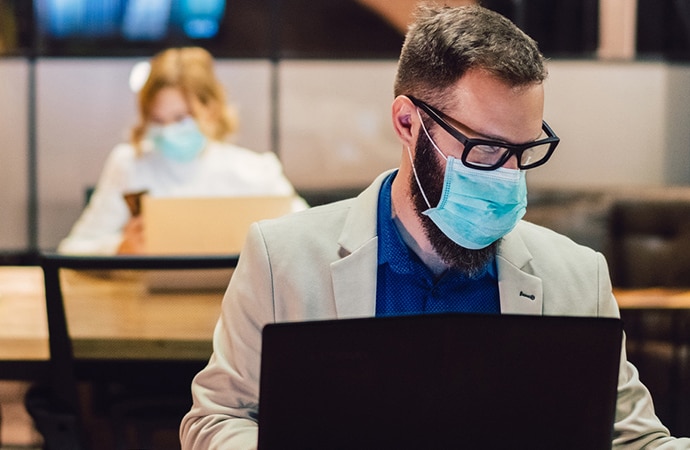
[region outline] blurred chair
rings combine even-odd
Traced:
[[[194,312],[203,303],[210,306],[206,316],[219,314],[223,290],[218,284],[219,271],[226,276],[225,285],[238,261],[238,255],[160,256],[130,256],[98,257],[43,254],[40,261],[44,273],[51,367],[48,386],[35,387],[27,396],[27,408],[50,450],[99,448],[107,449],[112,439],[113,448],[152,448],[151,440],[156,428],[165,425],[176,429],[182,416],[191,405],[190,383],[193,377],[205,364],[211,352],[210,346],[199,357],[198,340],[193,337],[181,345],[196,348],[176,354],[167,353],[164,339],[155,336],[156,330],[165,332],[166,324],[150,324],[149,316],[165,318],[166,314],[184,315],[180,319],[191,324],[197,319]],[[76,319],[93,321],[92,326],[125,330],[117,348],[113,340],[112,355],[108,347],[97,351],[92,348],[98,339],[70,334]],[[215,290],[197,291],[205,283],[195,280],[194,291],[184,291],[178,286],[169,292],[161,292],[160,281],[153,292],[147,281],[159,273],[179,273],[178,280],[196,273],[200,277],[211,275]],[[89,429],[94,413],[102,410],[110,429],[106,434]],[[126,331],[133,322],[145,330],[151,329],[151,338],[128,339]],[[83,381],[92,382],[97,386],[91,393],[89,412],[85,411]],[[143,356],[138,353],[144,345],[153,346],[154,355]],[[105,323],[96,317],[104,311],[110,314]],[[69,300],[72,291],[81,292],[78,300]],[[208,341],[212,332],[212,325],[208,332]],[[196,351],[195,356],[183,353]]]
[[[690,287],[690,201],[679,199],[629,199],[616,201],[612,206],[609,218],[609,241],[610,248],[608,255],[612,279],[614,286],[628,288],[651,287]]]

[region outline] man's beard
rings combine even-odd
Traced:
[[[411,196],[415,210],[420,219],[425,233],[437,255],[451,268],[459,271],[470,278],[480,275],[495,255],[499,240],[494,242],[485,248],[476,250],[466,248],[459,245],[446,236],[434,223],[429,217],[423,214],[429,207],[425,201],[413,173],[409,180]],[[444,179],[445,167],[438,163],[437,151],[433,148],[431,143],[427,137],[420,132],[417,142],[414,160],[414,165],[419,181],[430,204],[434,207],[440,200]]]

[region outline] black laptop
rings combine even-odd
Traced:
[[[425,449],[569,449],[586,450],[611,449],[622,332],[620,319],[510,315],[444,314],[272,324],[263,330],[259,415],[259,450],[294,449]]]

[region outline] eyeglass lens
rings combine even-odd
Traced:
[[[505,154],[509,151],[507,147],[503,147],[484,145],[474,145],[469,150],[465,161],[470,164],[482,167],[489,167],[500,163],[504,163]],[[519,165],[524,168],[528,167],[541,161],[548,156],[551,144],[546,143],[527,148],[521,153],[520,158]]]

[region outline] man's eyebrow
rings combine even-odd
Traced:
[[[470,139],[483,139],[511,145],[520,145],[527,144],[538,141],[544,132],[542,128],[539,129],[539,133],[533,140],[522,143],[513,143],[500,136],[491,135],[479,132],[469,127],[444,113],[441,113],[444,119],[452,126],[460,131],[464,134],[467,134],[466,130],[475,136]]]
[[[486,140],[495,141],[501,143],[510,144],[512,143],[500,136],[491,135],[476,131],[468,126],[444,113],[442,113],[444,119],[452,126],[460,131],[464,134],[468,134],[468,133],[473,135],[472,139],[477,139],[477,138]]]

